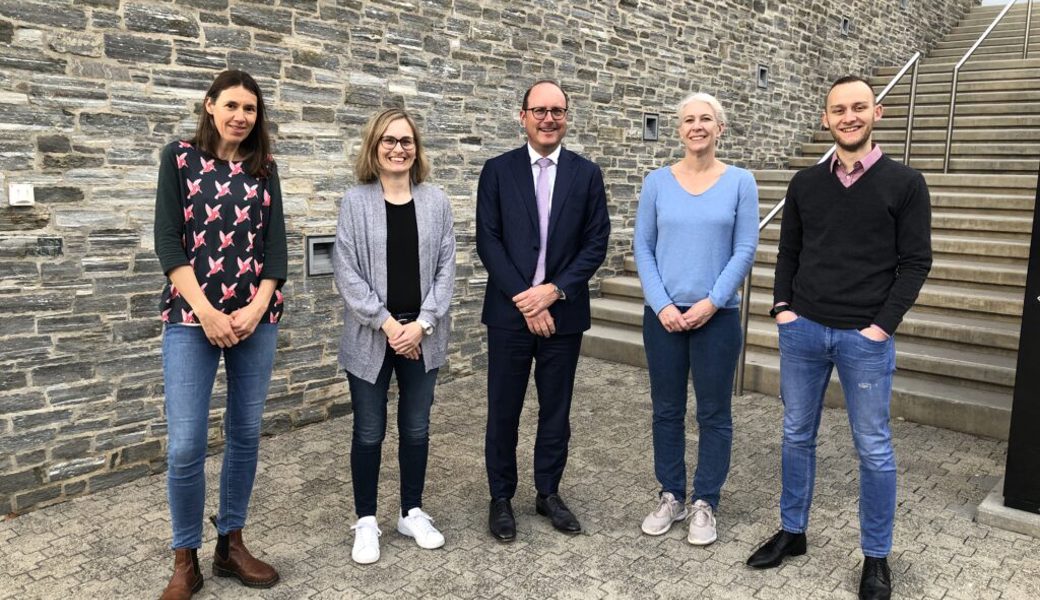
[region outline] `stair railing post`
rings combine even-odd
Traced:
[[[960,64],[954,67],[950,92],[950,100],[948,122],[945,144],[943,164],[943,173],[949,173],[949,165],[956,104],[956,95],[958,83]]]
[[[918,78],[918,69],[919,61],[914,61],[911,79],[911,85],[909,95],[909,102],[906,129],[906,136],[904,148],[904,157],[903,164],[909,166],[912,142],[912,130],[915,107],[915,102]]]
[[[1023,47],[1022,58],[1025,59],[1028,57],[1029,45],[1029,40],[1031,24],[1031,15],[1033,0],[1028,0],[1027,5]]]
[[[742,333],[740,358],[737,364],[736,381],[736,396],[742,396],[744,392],[745,372],[745,368],[747,348],[747,335],[749,323],[750,309],[750,304],[749,300],[751,291],[751,275],[750,271],[744,280],[740,313]]]

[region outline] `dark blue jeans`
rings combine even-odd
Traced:
[[[688,381],[692,373],[696,404],[696,416],[699,430],[698,459],[693,482],[692,498],[704,500],[717,510],[723,484],[727,477],[730,464],[732,437],[731,399],[734,374],[741,344],[739,311],[735,309],[721,309],[699,329],[673,333],[664,329],[651,307],[644,307],[643,335],[650,380],[653,411],[653,438],[655,473],[663,492],[671,492],[679,502],[686,499],[685,427]]]
[[[223,353],[227,380],[227,398],[224,419],[225,446],[220,481],[220,494],[217,526],[220,533],[224,534],[244,527],[257,464],[262,416],[274,362],[278,328],[277,324],[259,324],[251,336],[230,348],[222,349],[209,343],[201,326],[169,325],[165,328],[162,345],[165,403],[168,434],[168,495],[173,531],[172,549],[197,548],[201,547],[205,496],[204,465],[207,451],[210,398],[220,358]]]
[[[860,501],[859,512],[862,550],[865,556],[885,558],[891,549],[896,499],[896,466],[889,425],[892,378],[895,368],[894,338],[879,343],[865,337],[855,329],[834,329],[800,316],[793,321],[779,326],[781,393],[784,406],[782,468],[781,522],[784,530],[794,533],[804,532],[808,525],[816,467],[816,440],[826,390],[832,370],[836,366],[844,395],[854,443],[860,462]]]
[[[395,353],[388,344],[384,362],[374,384],[347,373],[354,415],[353,434],[351,449],[351,468],[356,514],[359,518],[376,514],[378,481],[381,458],[381,447],[386,432],[388,393],[391,374],[396,374],[399,391],[397,420],[399,436],[398,456],[399,460],[401,506],[404,512],[412,508],[421,508],[428,454],[430,414],[438,370],[426,371],[422,357],[412,360]]]

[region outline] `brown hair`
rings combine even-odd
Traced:
[[[373,183],[379,179],[379,172],[378,153],[380,140],[390,123],[399,119],[403,119],[409,124],[413,133],[415,158],[410,170],[410,179],[413,184],[422,183],[429,175],[430,167],[424,151],[419,130],[410,114],[400,108],[390,108],[372,116],[364,127],[361,145],[355,164],[355,175],[360,183]]]
[[[249,134],[239,146],[239,154],[243,156],[244,170],[254,177],[262,178],[268,175],[273,159],[271,152],[271,144],[267,126],[266,111],[261,91],[256,81],[246,72],[239,70],[226,70],[217,75],[204,97],[195,134],[190,142],[208,155],[215,156],[220,142],[220,136],[212,117],[205,108],[205,100],[209,99],[211,103],[215,104],[221,92],[227,89],[240,86],[257,97],[257,112],[255,124]]]

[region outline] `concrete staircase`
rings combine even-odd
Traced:
[[[932,194],[934,266],[918,300],[899,329],[892,415],[922,423],[1006,440],[1007,436],[1040,151],[1040,2],[1034,9],[1030,51],[1038,57],[1021,60],[1026,5],[1016,6],[962,70],[949,174],[941,173],[952,67],[999,11],[999,7],[976,7],[921,64],[910,163],[925,173]],[[645,367],[641,335],[642,295],[633,259],[627,259],[625,275],[602,281],[602,297],[593,301],[593,326],[584,339],[583,354]],[[768,316],[780,219],[763,229],[753,271],[745,388],[777,395],[779,380],[776,327]],[[875,138],[892,158],[902,159],[909,89],[909,75],[886,98],[885,118],[875,128]],[[757,171],[762,216],[783,197],[794,170]],[[790,163],[792,170],[810,166],[832,145],[829,133],[819,130]],[[899,69],[882,68],[871,81],[879,91]],[[835,375],[827,395],[827,405],[841,406],[841,393]]]

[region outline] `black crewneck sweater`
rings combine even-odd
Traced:
[[[924,177],[915,170],[884,156],[847,189],[831,170],[829,161],[800,171],[790,181],[783,213],[774,285],[774,303],[788,302],[794,312],[830,327],[861,329],[876,324],[890,334],[894,332],[917,297],[931,267],[930,220],[930,197]]]

